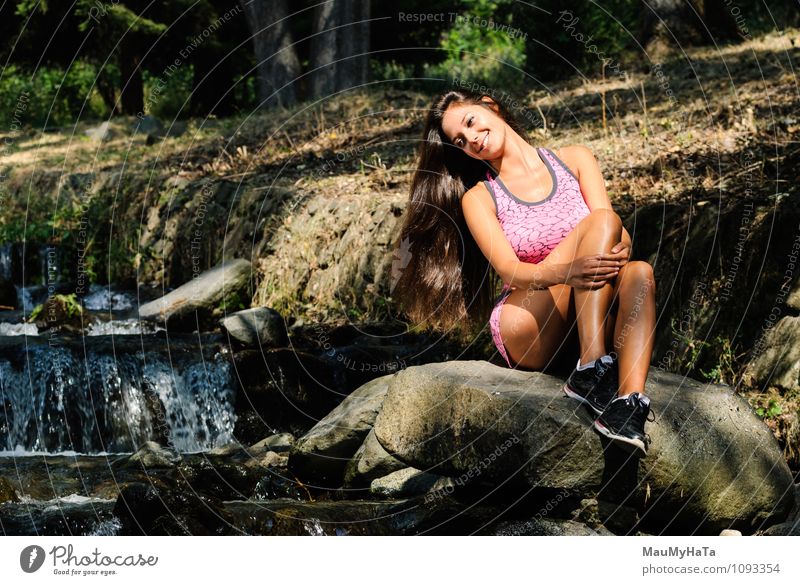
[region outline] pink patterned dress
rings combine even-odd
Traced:
[[[537,152],[550,172],[553,187],[546,199],[535,202],[524,201],[514,196],[493,171],[487,171],[487,178],[484,182],[493,198],[497,211],[497,216],[504,233],[520,261],[528,263],[540,263],[590,211],[583,198],[578,180],[568,167],[548,148],[536,148]],[[490,319],[490,328],[495,345],[509,367],[513,368],[500,334],[499,326],[502,307],[512,289],[504,282],[502,291],[496,300]]]

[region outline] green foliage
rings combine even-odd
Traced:
[[[714,383],[722,383],[735,386],[739,377],[737,373],[738,368],[737,364],[738,360],[741,356],[737,356],[730,340],[725,337],[717,335],[712,346],[719,349],[719,356],[717,364],[709,371],[701,369],[700,371],[707,381]]]
[[[67,318],[71,319],[78,316],[82,313],[82,307],[75,293],[68,294],[70,295],[55,294],[42,304],[37,305],[31,312],[28,318],[28,322],[33,322],[41,318],[46,304],[53,303],[62,306],[65,314]]]
[[[503,89],[517,89],[522,87],[526,77],[523,72],[526,60],[524,32],[515,27],[510,12],[504,15],[500,8],[510,6],[508,0],[461,0],[462,10],[450,29],[443,37],[440,45],[446,55],[445,61],[425,67],[425,76],[449,79],[456,78],[474,82],[479,82]]]
[[[369,63],[372,75],[375,80],[404,80],[414,77],[414,65],[399,63],[393,59],[386,61],[375,59],[371,59]]]
[[[50,126],[70,125],[84,118],[99,118],[107,115],[108,111],[95,88],[96,68],[87,62],[78,60],[67,71],[54,67],[39,67],[33,75],[14,65],[9,65],[4,69],[0,89],[0,118],[14,121],[14,129],[29,126],[41,128],[46,124]]]
[[[756,408],[756,413],[759,417],[764,418],[776,418],[784,412],[781,406],[776,399],[770,399],[768,402],[766,407],[762,406]]]
[[[632,35],[637,30],[641,3],[629,0],[607,0],[601,3],[590,0],[541,0],[536,3],[540,10],[535,10],[525,3],[516,3],[513,10],[515,25],[528,33],[526,52],[529,73],[539,79],[562,79],[579,73],[588,76],[599,76],[605,63],[605,74],[607,78],[623,74],[630,54],[640,55],[641,51]]]
[[[82,18],[78,30],[84,31],[97,26],[104,30],[124,31],[127,35],[136,33],[147,36],[155,36],[163,34],[167,29],[167,25],[157,22],[138,14],[126,6],[124,2],[105,2],[99,3],[95,0],[77,0],[75,8],[76,15]],[[98,7],[102,5],[102,12]]]
[[[15,14],[19,16],[26,17],[30,16],[37,7],[44,13],[48,11],[48,4],[47,0],[18,0],[15,9]]]
[[[164,119],[171,119],[188,117],[190,101],[193,87],[193,67],[187,63],[169,73],[162,72],[158,77],[144,70],[143,76],[145,99],[145,113]]]
[[[684,353],[685,359],[681,360],[682,364],[687,370],[691,370],[694,366],[707,343],[701,340],[685,335],[676,325],[676,318],[672,317],[670,321],[670,326],[672,334],[683,343],[686,349]]]
[[[247,308],[247,306],[238,292],[234,292],[227,295],[219,304],[217,308],[219,313],[228,313],[233,312]]]

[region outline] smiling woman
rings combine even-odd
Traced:
[[[437,97],[428,113],[404,224],[398,242],[405,242],[407,263],[396,285],[399,300],[412,321],[437,329],[467,330],[473,324],[488,321],[496,347],[508,366],[538,371],[548,366],[563,348],[571,330],[576,326],[581,350],[577,365],[564,386],[564,392],[590,408],[596,416],[594,426],[599,432],[639,455],[645,455],[649,440],[643,429],[650,410],[644,387],[652,352],[655,322],[655,294],[652,268],[645,262],[628,262],[631,240],[607,197],[600,167],[589,149],[581,145],[565,146],[558,153],[546,147],[533,148],[512,114],[490,96],[465,90],[451,90]],[[503,281],[499,297],[495,297],[498,279]]]

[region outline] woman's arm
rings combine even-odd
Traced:
[[[613,209],[605,187],[605,182],[598,162],[590,149],[581,144],[563,147],[557,154],[570,168],[574,175],[578,178],[581,191],[585,202],[590,211],[597,209]],[[622,260],[624,264],[628,260],[632,243],[631,236],[623,226],[621,241],[611,248],[611,253],[615,254],[627,249],[627,256]]]

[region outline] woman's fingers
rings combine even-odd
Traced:
[[[592,290],[601,288],[612,281],[617,275],[616,271],[615,273],[601,274],[587,276],[581,279],[581,288]]]
[[[627,247],[622,250],[615,253],[614,252],[607,254],[602,254],[597,256],[602,260],[606,260],[615,261],[625,259],[627,259],[629,255]]]

